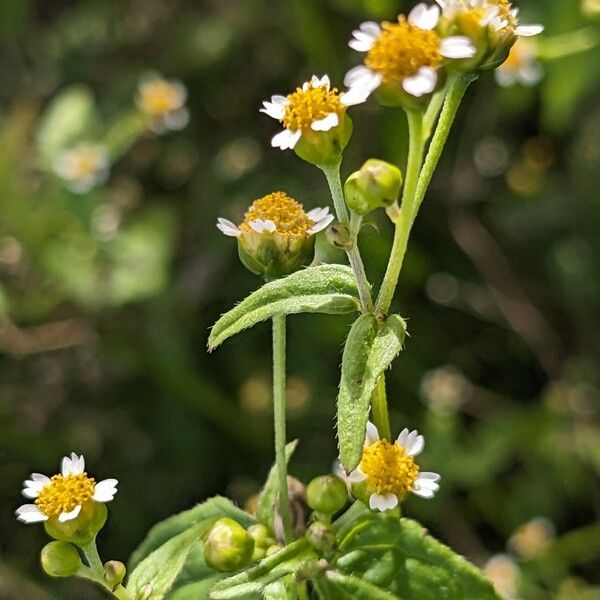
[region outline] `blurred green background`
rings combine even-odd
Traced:
[[[20,483],[31,470],[54,474],[63,453],[83,452],[95,478],[117,477],[120,489],[99,542],[102,557],[125,560],[153,523],[213,494],[228,494],[242,505],[259,487],[271,463],[269,328],[265,324],[231,340],[210,356],[205,350],[208,329],[218,316],[260,284],[238,264],[234,243],[215,229],[217,215],[238,221],[251,200],[280,188],[312,208],[329,202],[324,178],[311,166],[268,145],[277,125],[258,111],[262,100],[326,71],[338,83],[359,58],[345,45],[353,28],[364,19],[390,19],[412,5],[392,0],[197,0],[2,1],[0,13],[0,599],[99,598],[101,594],[85,583],[51,580],[40,573],[37,553],[46,540],[42,527],[17,524],[12,511],[21,503]],[[408,320],[410,339],[387,380],[394,428],[416,427],[427,436],[424,467],[443,473],[442,489],[433,501],[407,500],[404,512],[422,521],[436,535],[481,566],[498,553],[510,554],[488,565],[488,571],[508,586],[506,594],[529,600],[600,597],[600,429],[600,50],[593,49],[544,62],[545,77],[537,87],[499,88],[489,73],[471,87],[417,223],[394,306]],[[305,481],[330,469],[336,453],[333,425],[340,353],[351,320],[340,317],[300,316],[289,319],[289,431],[302,440],[290,471]],[[351,111],[356,130],[345,157],[346,175],[371,155],[403,164],[406,151],[404,114],[370,102]],[[191,120],[185,129],[159,136],[138,127],[134,98],[140,77],[152,69],[186,84]],[[86,195],[73,194],[48,168],[62,140],[83,135],[109,144],[113,162],[109,180]],[[571,38],[555,38],[583,28],[591,41],[600,34],[600,3],[596,0],[522,1],[522,22],[543,22],[546,57],[561,54]],[[380,283],[392,230],[381,213],[375,229],[365,229],[361,241],[371,282]]]

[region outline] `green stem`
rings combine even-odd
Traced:
[[[279,505],[283,528],[285,544],[289,544],[293,539],[292,524],[289,503],[287,481],[286,434],[286,333],[286,321],[284,315],[273,317],[273,389],[274,411],[275,457],[279,494]]]
[[[423,123],[423,138],[425,142],[430,138],[433,128],[439,116],[445,98],[448,90],[448,86],[445,86],[433,95],[425,112]]]
[[[120,600],[132,600],[132,597],[126,589],[121,585],[119,585],[116,589],[112,591],[113,595]]]
[[[96,545],[96,541],[94,537],[88,544],[80,546],[88,562],[90,567],[94,573],[98,581],[102,581],[104,572],[104,566],[98,553]]]
[[[385,376],[383,373],[378,379],[371,398],[372,414],[373,421],[378,430],[380,437],[390,441],[391,435],[387,402],[385,380]]]
[[[478,76],[470,74],[466,74],[462,76],[453,78],[449,84],[448,92],[445,99],[436,130],[431,141],[418,181],[414,202],[415,206],[413,217],[413,222],[419,209],[438,163],[459,107],[467,88]]]
[[[395,222],[395,231],[392,249],[384,278],[375,307],[375,311],[380,314],[386,314],[389,310],[395,291],[407,246],[409,236],[415,211],[415,194],[422,162],[424,144],[423,135],[423,112],[407,111],[409,130],[409,153],[401,206]]]
[[[356,279],[363,312],[372,312],[373,308],[373,303],[371,295],[371,288],[367,278],[364,266],[357,242],[358,231],[353,231],[345,203],[341,182],[340,173],[340,163],[333,165],[324,165],[320,166],[327,180],[332,197],[337,218],[340,223],[350,226],[353,238],[353,245],[351,249],[347,251],[348,260],[353,271]],[[352,219],[353,224],[356,219]]]

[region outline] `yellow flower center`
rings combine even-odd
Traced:
[[[95,175],[99,168],[99,164],[100,160],[97,152],[91,149],[81,149],[73,156],[72,167],[72,179],[77,180],[83,180]]]
[[[181,91],[174,85],[167,81],[157,79],[143,83],[140,92],[140,104],[143,111],[151,116],[156,117],[162,116],[180,107],[182,103]]]
[[[441,63],[442,59],[440,52],[441,39],[436,32],[423,30],[409,23],[404,16],[399,16],[397,23],[383,22],[381,33],[366,56],[365,65],[371,69],[381,74],[384,82],[400,81],[406,77],[413,75],[422,67],[435,67]]]
[[[57,518],[61,513],[72,511],[75,507],[84,503],[92,497],[95,487],[95,479],[87,477],[86,473],[80,474],[73,474],[65,476],[61,475],[54,475],[51,479],[51,483],[44,487],[35,500],[35,503],[42,512],[50,518]]]
[[[410,455],[406,454],[403,448],[396,443],[393,444],[386,440],[379,440],[364,449],[360,466],[366,477],[368,487],[377,493],[382,495],[392,493],[401,498],[411,491],[419,472],[419,468]]]
[[[498,6],[499,10],[499,16],[502,20],[506,20],[508,23],[508,27],[512,29],[517,26],[517,21],[512,12],[513,8],[511,2],[508,0],[491,0],[492,3]]]
[[[288,103],[285,107],[285,111],[282,121],[283,126],[288,130],[293,131],[309,129],[312,123],[324,118],[331,113],[335,113],[339,115],[343,112],[344,108],[340,100],[340,94],[336,87],[329,90],[324,86],[318,87],[310,86],[306,91],[299,87],[295,91],[287,96]]]
[[[274,192],[255,201],[248,210],[245,215],[244,221],[240,226],[241,230],[245,233],[252,231],[248,223],[259,219],[264,220],[269,220],[275,223],[277,233],[286,237],[301,236],[306,235],[308,229],[315,225],[308,217],[304,211],[302,205],[283,192]]]

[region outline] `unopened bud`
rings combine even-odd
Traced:
[[[306,533],[306,537],[314,548],[321,553],[325,553],[329,552],[334,548],[335,542],[335,534],[331,525],[318,521],[316,521],[310,525]]]
[[[394,165],[378,159],[368,159],[360,170],[350,175],[346,181],[344,188],[346,202],[350,209],[363,216],[377,208],[389,206],[397,200],[402,186],[403,179],[401,171]]]
[[[265,525],[257,523],[250,526],[247,530],[248,534],[254,539],[256,547],[267,548],[276,542],[273,538],[270,531]]]
[[[113,560],[105,563],[103,576],[104,580],[111,589],[116,588],[124,580],[126,573],[126,567],[122,562]]]
[[[337,248],[347,250],[351,250],[354,244],[353,237],[348,226],[336,221],[326,230],[326,238],[331,245]]]
[[[348,493],[346,485],[340,478],[334,475],[324,475],[314,479],[307,485],[307,501],[310,508],[320,513],[327,515],[332,515],[340,510],[348,502]]]
[[[221,518],[212,527],[204,543],[204,556],[206,564],[212,569],[223,572],[235,571],[247,565],[252,557],[255,545],[255,540],[241,525],[231,518]]]
[[[60,541],[54,541],[45,545],[42,549],[40,555],[40,560],[42,568],[48,575],[55,577],[68,577],[76,574],[82,565],[82,563],[78,552],[72,544]]]

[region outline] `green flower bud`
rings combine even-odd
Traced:
[[[253,538],[255,542],[255,547],[267,548],[276,542],[272,537],[270,530],[263,524],[256,523],[248,527],[247,531]]]
[[[255,201],[248,210],[240,227],[224,219],[220,219],[217,226],[224,234],[238,238],[238,250],[241,261],[251,272],[264,278],[268,281],[282,277],[296,271],[312,262],[314,254],[314,234],[324,229],[332,221],[333,216],[328,214],[328,208],[318,208],[305,213],[303,206],[282,192],[275,192]]]
[[[402,185],[403,179],[401,171],[394,165],[378,159],[368,159],[360,170],[350,175],[345,183],[344,190],[346,202],[350,209],[359,214],[364,215],[380,207],[386,207],[397,201]]]
[[[54,541],[45,545],[42,549],[40,555],[40,560],[43,571],[53,577],[69,577],[75,575],[83,565],[78,552],[72,544],[60,541]]]
[[[334,548],[335,542],[335,533],[331,525],[318,521],[316,521],[310,525],[306,533],[306,537],[314,548],[321,553],[328,553]]]
[[[105,563],[103,576],[104,580],[111,589],[116,588],[124,580],[126,573],[126,567],[122,562],[113,560]]]
[[[342,223],[335,221],[326,231],[326,240],[333,246],[345,250],[351,250],[354,245],[353,236],[348,226]]]
[[[56,518],[49,519],[43,523],[47,534],[57,540],[73,543],[80,546],[87,544],[92,541],[105,524],[108,512],[104,504],[91,501],[83,504],[79,515],[75,518],[62,523]]]
[[[320,513],[327,515],[332,515],[341,509],[348,502],[348,492],[345,484],[341,479],[334,475],[327,475],[314,478],[307,487],[307,501],[310,508]]]
[[[351,137],[353,129],[353,125],[349,116],[344,112],[340,119],[340,125],[327,131],[315,131],[309,128],[303,130],[300,138],[294,148],[295,153],[301,158],[311,164],[319,166],[336,164],[340,162],[343,151],[347,145]]]
[[[207,536],[204,545],[204,558],[207,565],[212,569],[223,572],[235,571],[247,565],[250,561],[253,554],[255,543],[254,539],[241,525],[231,518],[220,518],[213,526]]]

